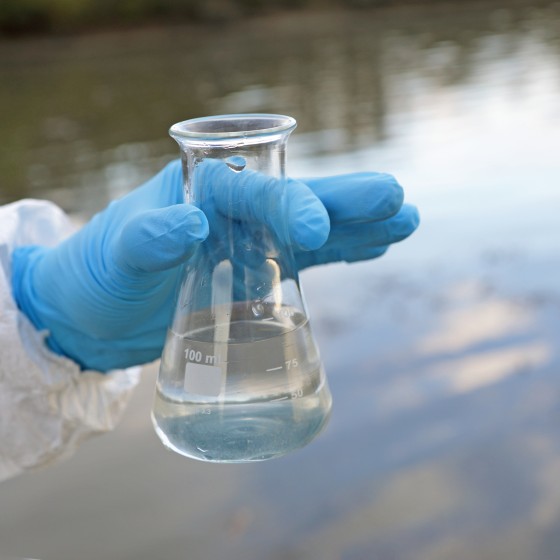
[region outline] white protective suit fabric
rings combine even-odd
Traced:
[[[139,380],[139,368],[112,371],[106,374],[92,371],[81,371],[78,365],[70,360],[52,353],[45,344],[46,332],[39,332],[19,310],[12,296],[10,266],[10,256],[15,247],[33,244],[53,246],[72,233],[74,228],[65,214],[55,205],[46,201],[25,200],[0,207],[0,481],[30,469],[55,463],[70,456],[81,442],[92,435],[112,430],[120,420],[131,392]]]

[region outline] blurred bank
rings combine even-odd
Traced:
[[[273,14],[291,10],[312,9],[319,10],[339,7],[360,9],[431,4],[450,4],[460,5],[460,0],[375,0],[117,0],[3,0],[0,6],[0,37],[23,34],[50,33],[71,33],[115,26],[130,26],[149,23],[222,23],[265,14]],[[506,5],[519,6],[519,0],[505,0]]]
[[[277,461],[247,466],[202,465],[165,452],[152,432],[149,416],[157,363],[148,368],[120,429],[87,443],[68,463],[0,485],[0,554],[48,560],[97,559],[242,560],[549,560],[560,557],[560,221],[560,163],[560,6],[553,2],[443,2],[400,4],[359,10],[287,10],[223,25],[163,25],[11,40],[0,43],[0,101],[3,141],[0,153],[0,202],[5,203],[26,196],[51,199],[72,214],[85,218],[142,182],[178,153],[166,130],[172,123],[190,117],[229,112],[279,112],[295,116],[299,124],[289,143],[288,170],[294,177],[372,170],[394,173],[405,188],[407,199],[419,206],[423,221],[416,235],[374,262],[311,269],[301,278],[334,397],[333,417],[325,433],[307,448]]]

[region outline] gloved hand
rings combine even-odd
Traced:
[[[37,328],[49,330],[48,344],[53,351],[72,358],[84,368],[104,371],[148,362],[160,356],[173,308],[176,284],[180,279],[180,264],[187,260],[208,235],[208,221],[203,211],[184,203],[181,163],[173,162],[145,184],[121,199],[113,202],[74,235],[54,248],[31,246],[17,249],[12,255],[12,285],[16,302]],[[306,180],[307,187],[296,181],[288,182],[289,213],[288,226],[299,268],[340,260],[352,261],[380,256],[391,243],[404,239],[416,229],[419,219],[415,207],[403,205],[403,190],[391,176],[365,173]]]

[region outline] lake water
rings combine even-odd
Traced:
[[[63,465],[6,482],[0,486],[0,554],[49,560],[93,559],[240,560],[550,560],[560,557],[560,42],[560,3],[520,2],[447,3],[352,12],[296,13],[220,27],[177,27],[0,43],[0,119],[3,136],[0,157],[0,203],[28,196],[52,199],[78,218],[85,218],[147,178],[178,153],[165,132],[171,123],[191,117],[226,112],[275,112],[293,115],[300,123],[290,142],[289,173],[297,177],[379,169],[395,174],[423,215],[419,232],[375,262],[310,269],[301,275],[315,331],[335,401],[329,428],[308,447],[284,458],[256,465],[206,465],[170,454],[158,442],[149,421],[156,366],[148,367],[121,426],[113,433],[86,443],[75,457]]]

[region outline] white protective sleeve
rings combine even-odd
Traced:
[[[29,469],[49,465],[71,456],[81,442],[90,436],[112,430],[120,420],[131,392],[139,380],[139,368],[112,371],[107,374],[91,371],[82,371],[72,360],[53,354],[44,343],[48,332],[38,332],[17,307],[12,297],[10,266],[10,255],[17,246],[36,244],[53,246],[72,233],[74,228],[64,213],[52,203],[35,200],[25,200],[0,207],[0,481]]]

